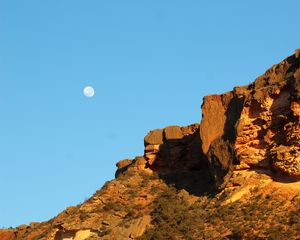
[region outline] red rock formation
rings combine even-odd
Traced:
[[[299,53],[297,49],[296,53],[268,70],[251,84],[240,87],[235,87],[233,91],[218,95],[209,95],[204,98],[202,108],[202,120],[200,126],[196,124],[186,127],[172,126],[162,129],[150,131],[145,138],[145,153],[139,162],[140,166],[159,172],[174,172],[178,170],[182,172],[197,168],[206,168],[209,163],[211,173],[218,186],[228,179],[233,170],[256,168],[272,169],[293,177],[300,177],[300,133],[299,119],[300,115],[300,62]]]
[[[295,55],[289,57],[280,63],[267,70],[266,73],[256,79],[254,83],[243,87],[236,87],[233,91],[220,95],[213,95],[205,97],[202,108],[203,112],[203,116],[200,128],[200,135],[202,142],[202,149],[207,155],[216,180],[221,183],[225,175],[234,169],[265,168],[275,170],[293,177],[300,177],[300,159],[299,144],[300,136],[299,132],[300,92],[300,65],[299,50],[297,50]]]
[[[132,160],[125,159],[117,163],[118,170],[116,175],[118,175],[126,170],[134,168],[136,170],[136,168],[151,171],[149,172],[156,171],[162,173],[181,171],[189,171],[197,168],[201,165],[202,168],[207,168],[207,162],[205,162],[205,158],[200,148],[199,124],[195,124],[185,127],[171,126],[161,129],[151,130],[144,139],[145,148],[143,156],[139,156]]]
[[[180,188],[184,186],[190,193],[198,194],[209,191],[210,186],[208,183],[211,178],[207,159],[201,150],[201,141],[199,135],[199,124],[193,124],[185,127],[173,126],[169,126],[163,129],[157,129],[149,132],[144,139],[145,148],[144,151],[144,155],[137,157],[130,162],[127,160],[123,160],[117,163],[118,169],[116,173],[116,177],[129,172],[135,172],[141,170],[145,171],[151,174],[154,172],[159,174],[160,177],[169,183],[175,184]]]
[[[16,237],[15,231],[13,230],[0,230],[0,240],[14,240]]]
[[[116,179],[106,184],[103,188],[82,204],[68,208],[57,216],[47,222],[20,226],[13,230],[0,230],[0,240],[33,239],[57,240],[128,239],[134,239],[142,235],[151,224],[151,216],[158,193],[162,193],[168,189],[167,183],[172,183],[191,204],[198,198],[203,197],[203,193],[212,193],[216,186],[219,191],[210,202],[217,202],[216,207],[236,201],[242,198],[250,199],[255,192],[265,196],[283,199],[288,203],[294,201],[292,205],[285,205],[286,209],[293,205],[295,208],[300,186],[300,102],[300,50],[296,53],[268,70],[251,84],[236,88],[232,91],[219,95],[210,95],[205,97],[202,106],[202,119],[201,124],[194,124],[186,127],[172,126],[161,129],[150,131],[144,139],[144,155],[131,159],[126,159],[117,163]],[[228,228],[229,233],[223,232],[217,239],[226,239],[231,233]],[[286,177],[291,177],[298,181],[292,182]],[[272,217],[268,224],[273,222],[275,217]]]

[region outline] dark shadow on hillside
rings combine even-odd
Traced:
[[[201,151],[201,142],[199,133],[199,129],[195,133],[185,136],[181,139],[175,140],[166,140],[165,138],[164,144],[161,145],[158,153],[158,157],[150,168],[157,172],[160,178],[168,184],[173,186],[178,190],[184,189],[191,194],[198,196],[205,194],[212,193],[214,190],[212,179],[207,158]]]
[[[191,170],[193,171],[183,172],[176,172],[168,174],[164,173],[159,173],[159,177],[165,181],[168,184],[174,187],[178,190],[182,190],[183,189],[187,191],[188,193],[196,196],[209,195],[213,194],[215,191],[213,182],[207,170],[201,170],[195,171]]]

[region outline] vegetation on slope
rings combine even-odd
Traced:
[[[176,189],[171,187],[157,197],[154,203],[155,207],[152,213],[152,227],[148,229],[139,240],[194,239],[290,239],[297,239],[300,231],[300,199],[296,198],[291,202],[287,202],[282,200],[272,199],[271,195],[254,194],[248,201],[238,201],[227,204],[222,204],[222,201],[208,196],[201,196],[198,200],[191,204],[179,194]]]

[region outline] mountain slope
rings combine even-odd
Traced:
[[[203,116],[200,124],[194,124],[185,127],[173,126],[150,131],[144,139],[145,147],[143,156],[139,156],[134,159],[126,159],[117,163],[116,179],[107,183],[90,198],[83,203],[69,208],[47,222],[33,223],[28,226],[23,225],[13,229],[0,231],[0,240],[33,239],[65,240],[124,239],[299,239],[300,225],[300,81],[300,51],[296,50],[295,54],[273,66],[248,86],[235,87],[232,91],[219,95],[209,95],[204,98],[202,109]]]

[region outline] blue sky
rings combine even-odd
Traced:
[[[300,2],[296,0],[280,1],[236,0],[224,1],[132,0],[126,1],[70,0],[34,1],[0,0],[0,7],[0,159],[1,163],[0,186],[0,227],[16,226],[22,223],[47,220],[69,206],[82,202],[102,186],[104,182],[113,178],[117,161],[143,154],[143,138],[149,130],[170,125],[186,125],[200,121],[202,99],[204,95],[229,91],[235,86],[248,84],[273,64],[292,54],[299,45],[299,14]],[[81,91],[87,85],[93,85],[97,94],[92,98],[85,98]]]

